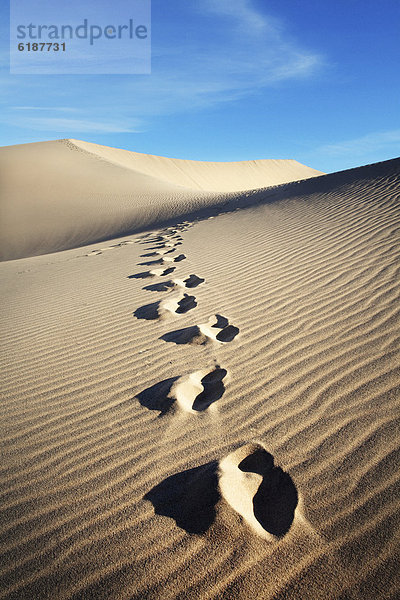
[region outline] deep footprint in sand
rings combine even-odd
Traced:
[[[199,277],[194,274],[190,274],[190,276],[182,281],[184,282],[186,288],[194,288],[198,286],[205,281],[205,279]]]
[[[165,292],[169,291],[175,287],[176,287],[176,284],[171,280],[161,282],[157,283],[148,285],[143,287],[142,289],[149,291],[160,292]]]
[[[297,489],[290,475],[275,465],[273,456],[260,444],[249,443],[234,451],[220,461],[213,461],[194,468],[173,474],[154,487],[146,494],[145,499],[152,503],[156,514],[171,518],[176,522],[177,526],[192,534],[205,533],[213,524],[225,503],[240,515],[251,531],[270,543],[276,542],[287,534],[295,520],[303,520],[299,513]]]
[[[186,376],[180,377],[173,385],[170,392],[169,397],[174,398],[178,407],[186,412],[202,412],[206,410],[224,395],[225,389],[224,380],[227,375],[227,370],[217,365],[210,371],[204,370],[198,371]]]
[[[161,318],[162,314],[160,310],[160,301],[142,306],[138,308],[133,312],[133,317],[134,315],[137,319],[152,320],[156,320]]]
[[[231,342],[239,334],[239,328],[229,324],[229,320],[227,318],[217,314],[206,323],[185,328],[169,332],[161,336],[164,341],[179,344],[186,344],[203,345],[207,343],[218,342],[222,344]]]
[[[149,271],[144,271],[146,272],[142,272],[135,274],[133,274],[126,277],[129,279],[145,279],[153,276],[151,272]]]
[[[151,260],[138,263],[137,262],[138,266],[149,266],[162,265],[164,261],[164,259],[162,258],[156,258],[153,260]]]
[[[194,288],[198,286],[205,281],[205,280],[193,274],[187,278],[183,280],[178,279],[170,280],[163,282],[148,285],[143,287],[144,290],[152,291],[157,292],[165,292],[173,290],[171,289],[188,288]],[[136,278],[145,278],[145,274],[138,274],[142,276],[140,277],[136,276]],[[155,272],[148,272],[149,274]]]
[[[219,314],[215,314],[216,322],[210,326],[214,330],[219,330],[215,335],[215,339],[219,341],[224,343],[232,341],[239,333],[239,328],[230,324],[228,319]]]
[[[195,297],[184,293],[184,297],[178,301],[178,306],[176,310],[175,311],[176,313],[181,314],[185,313],[191,310],[197,306],[197,303]]]
[[[156,257],[162,257],[163,255],[175,252],[175,248],[169,249],[162,248],[158,250],[154,250],[140,255],[141,258]]]
[[[152,503],[155,513],[174,520],[176,525],[190,534],[204,534],[214,522],[216,515],[216,506],[221,498],[218,488],[218,461],[213,461],[206,464],[174,474],[165,479],[150,490],[144,498]]]
[[[282,537],[288,533],[295,518],[295,512],[299,502],[298,492],[290,475],[274,464],[274,457],[259,443],[250,443],[239,448],[220,461],[220,479],[219,484],[222,495],[228,503],[247,523],[255,533],[270,541]]]
[[[163,263],[170,262],[181,262],[181,261],[186,259],[186,257],[183,253],[175,257],[171,256],[163,256],[163,258],[161,259]],[[141,263],[139,264],[143,264],[145,263]]]
[[[156,276],[165,276],[172,273],[176,268],[177,267],[170,267],[166,269],[161,269],[142,272],[128,276],[126,277],[129,279],[144,279]]]
[[[197,306],[196,298],[185,293],[183,296],[171,297],[142,306],[135,310],[133,314],[137,319],[151,320],[162,319],[173,313],[183,314],[191,310]]]
[[[169,267],[165,269],[159,269],[151,270],[150,273],[151,275],[160,276],[165,276],[171,274],[174,270],[175,272],[176,267]]]

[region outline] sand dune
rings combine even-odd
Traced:
[[[14,599],[211,600],[327,600],[395,600],[399,594],[399,471],[400,303],[399,220],[400,160],[395,160],[243,194],[222,195],[202,219],[178,219],[138,234],[90,246],[0,263],[3,285],[2,336],[2,422],[0,598]],[[88,184],[102,168],[107,176],[126,166],[109,165],[84,155],[79,167]],[[43,146],[49,157],[55,145],[64,158],[77,154],[63,142]],[[131,160],[123,152],[112,160]]]
[[[316,176],[321,173],[292,160],[265,160],[225,163],[212,163],[165,158],[111,148],[74,140],[60,140],[0,148],[0,174],[2,191],[0,244],[0,258],[6,260],[53,252],[129,234],[149,226],[194,213],[204,207],[220,204],[229,192],[252,188],[259,188]]]

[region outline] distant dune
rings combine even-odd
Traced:
[[[60,140],[0,148],[1,208],[1,228],[0,257],[4,260],[57,251],[138,231],[153,224],[190,213],[210,205],[218,205],[229,192],[260,188],[315,176],[321,173],[292,160],[262,160],[226,163],[201,162],[166,158],[127,151],[74,140]]]
[[[65,141],[4,148],[8,227],[20,216],[25,226],[5,234],[4,252],[9,258],[68,247],[63,251],[1,262],[2,286],[1,343],[0,598],[18,600],[396,600],[400,597],[399,544],[400,442],[400,159],[315,177],[307,167],[279,161],[273,178],[267,162],[248,163],[232,186],[273,182],[274,186],[242,192],[203,191],[200,186],[221,186],[223,168],[237,175],[236,167],[191,164],[180,172],[177,162]],[[86,240],[145,226],[148,230],[76,248]],[[197,188],[184,187],[190,172]],[[282,183],[278,176],[304,180]]]

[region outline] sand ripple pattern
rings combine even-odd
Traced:
[[[109,242],[138,241],[88,258],[93,247],[3,263],[2,356],[2,464],[0,470],[1,597],[9,600],[106,598],[122,600],[273,599],[394,599],[398,597],[399,461],[400,305],[399,220],[400,160],[267,189],[256,206],[172,228],[166,242],[160,233]],[[138,307],[187,294],[195,297],[197,305],[184,313],[172,312],[161,319],[136,319],[132,314]],[[231,325],[241,330],[230,342],[211,338],[203,332],[220,331]],[[205,280],[194,287],[186,286],[192,275]],[[162,263],[138,268],[138,263],[162,259]],[[185,254],[185,260],[163,262],[174,255]],[[165,282],[166,289],[144,289]],[[142,258],[141,254],[176,250]],[[256,533],[259,522],[268,535]]]

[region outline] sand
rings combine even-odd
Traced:
[[[2,345],[1,586],[0,599],[189,599],[394,599],[399,595],[399,354],[399,203],[400,163],[399,159],[351,170],[257,189],[251,179],[252,193],[229,189],[198,195],[200,214],[187,219],[189,186],[176,196],[176,212],[167,217],[168,202],[156,211],[144,203],[134,207],[143,218],[136,233],[91,245],[92,236],[125,219],[121,189],[126,184],[115,176],[106,191],[116,186],[115,205],[98,214],[90,213],[99,196],[85,197],[85,186],[73,210],[87,208],[88,215],[70,233],[68,217],[52,214],[42,246],[36,220],[23,243],[21,229],[3,241],[4,256],[23,254],[37,250],[42,254],[2,262]],[[86,156],[88,144],[76,143],[84,149],[81,161],[66,164],[79,170],[78,181],[94,182],[90,164],[110,175],[114,169],[128,169],[129,154],[109,149],[103,156],[110,164]],[[11,149],[28,161],[33,146],[44,166],[56,147],[64,157],[76,153],[63,141]],[[158,177],[156,159],[130,179],[147,177],[169,197],[174,168]],[[56,187],[63,164],[49,178],[48,197],[66,207],[68,192]],[[44,255],[47,247],[76,242],[77,246]],[[26,210],[34,191],[22,200],[18,210]],[[160,198],[154,190],[154,207]]]
[[[217,206],[227,201],[227,193],[259,188],[312,177],[321,173],[293,160],[262,160],[227,163],[217,163],[181,160],[141,154],[74,140],[49,141],[0,148],[1,212],[0,217],[0,260],[7,260],[54,252],[133,233],[153,225],[172,222],[174,218],[197,215],[203,207]]]

